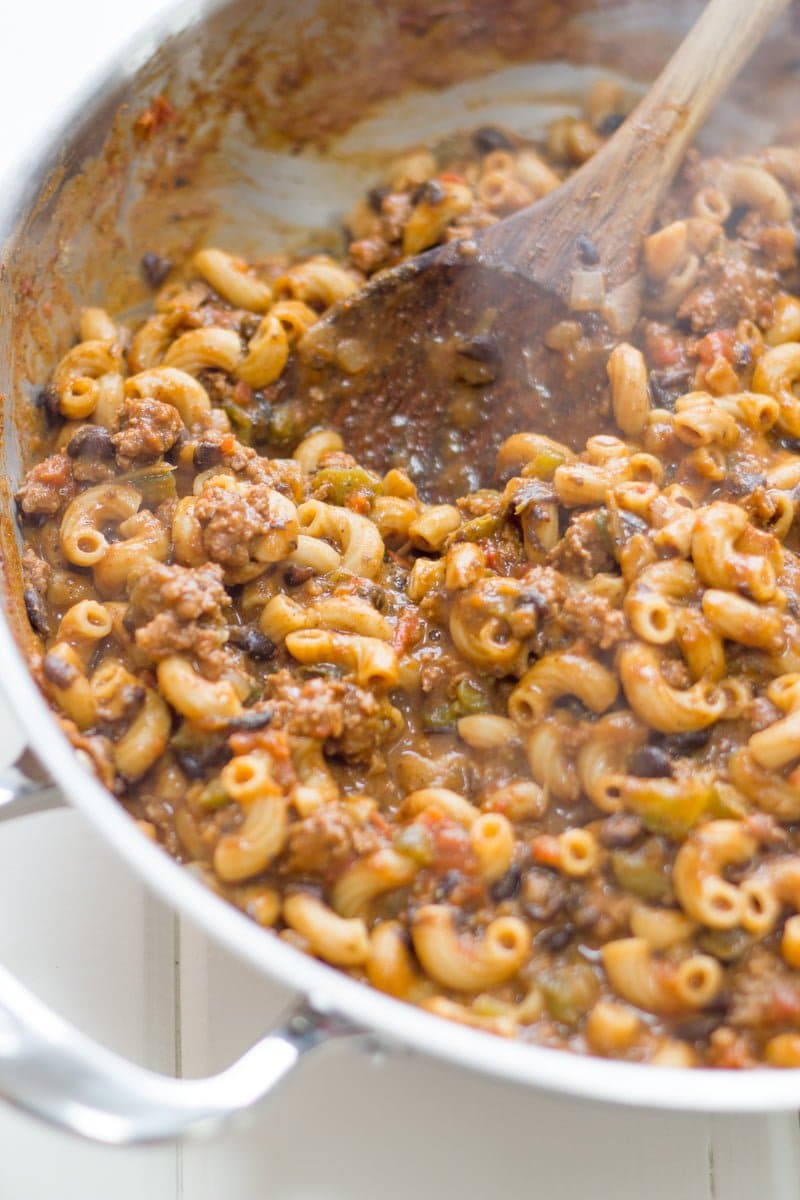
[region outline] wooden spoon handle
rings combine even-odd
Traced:
[[[609,289],[627,279],[635,269],[642,240],[650,229],[654,214],[691,140],[717,100],[758,45],[769,24],[788,6],[790,0],[710,0],[694,27],[662,71],[651,90],[612,139],[567,182],[543,200],[486,231],[483,243],[493,264],[513,267],[568,299],[572,272],[594,258],[604,272]]]
[[[588,178],[594,173],[597,180],[604,181],[603,203],[594,209],[595,219],[599,219],[596,240],[613,228],[617,213],[637,211],[644,226],[649,224],[653,214],[692,140],[714,105],[760,42],[771,22],[788,6],[789,0],[711,0],[687,37],[661,73],[651,90],[612,140],[589,166],[593,167],[582,186],[587,194],[592,190]]]

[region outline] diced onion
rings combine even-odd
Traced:
[[[592,311],[600,308],[604,305],[606,294],[604,272],[597,268],[589,270],[585,269],[577,269],[572,272],[570,298],[569,304],[571,309],[575,311]]]

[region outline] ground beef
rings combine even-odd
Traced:
[[[137,574],[130,598],[132,609],[148,618],[165,610],[173,612],[177,620],[188,621],[201,619],[222,620],[222,612],[231,602],[222,583],[222,572],[216,564],[208,564],[195,568],[149,562]]]
[[[37,555],[31,547],[26,547],[23,552],[21,562],[25,587],[34,591],[41,597],[45,597],[52,574],[52,568],[48,562]]]
[[[312,738],[325,743],[327,752],[354,762],[368,762],[386,735],[386,724],[382,707],[373,694],[349,681],[319,677],[299,681],[288,671],[284,670],[269,677],[266,682],[265,698],[273,712],[273,723],[293,735]]]
[[[176,407],[150,397],[126,399],[120,413],[120,429],[112,438],[119,467],[123,470],[127,470],[136,463],[149,463],[155,461],[172,448],[183,430],[183,423]]]
[[[728,254],[719,253],[706,255],[698,285],[692,290],[680,306],[677,315],[678,321],[687,321],[695,333],[702,333],[725,326],[735,326],[743,317],[758,322],[768,321],[772,310],[774,287],[774,275],[748,261],[746,256],[732,257]]]
[[[205,626],[191,622],[185,625],[180,624],[172,613],[160,613],[144,626],[136,631],[135,638],[138,648],[154,662],[175,654],[190,654],[205,665],[216,664],[218,653],[227,641],[227,630],[222,626]]]
[[[800,617],[800,557],[795,553],[783,547],[782,552],[782,569],[777,581],[779,588],[786,594],[788,611],[795,617]]]
[[[792,971],[771,953],[757,947],[737,976],[728,1023],[734,1027],[762,1029],[778,1026],[800,1028],[800,975]]]
[[[616,564],[612,556],[606,535],[598,522],[596,510],[574,513],[562,538],[550,554],[549,562],[567,575],[575,575],[588,579],[599,573],[616,570]]]
[[[227,630],[222,609],[230,602],[222,583],[222,571],[215,563],[193,568],[151,562],[137,576],[130,594],[129,621],[136,627],[135,638],[137,646],[154,662],[173,654],[190,653],[205,665],[213,664],[227,640]]]
[[[252,400],[252,388],[243,381],[237,381],[231,378],[225,371],[217,369],[208,369],[201,372],[198,377],[199,382],[203,385],[213,404],[221,406],[228,402],[232,402],[239,405],[248,405]]]
[[[51,456],[37,464],[28,471],[17,494],[17,500],[23,515],[33,515],[56,516],[73,498],[77,492],[71,460],[66,454],[60,453]]]
[[[210,481],[203,490],[194,507],[194,514],[200,525],[203,545],[210,559],[234,572],[247,566],[253,557],[253,552],[258,540],[282,526],[276,524],[274,490],[264,483],[253,484],[240,491],[220,486]]]
[[[360,239],[351,243],[349,249],[350,260],[355,267],[368,275],[387,264],[391,253],[390,245],[381,236],[373,236]]]
[[[718,1068],[739,1070],[758,1066],[758,1059],[750,1035],[735,1031],[727,1026],[721,1026],[711,1033],[709,1041],[709,1065]]]
[[[72,461],[74,477],[77,482],[94,484],[113,478],[116,472],[113,441],[110,433],[105,427],[92,424],[81,425],[72,437],[66,447],[66,453]]]
[[[291,459],[268,459],[257,456],[247,464],[244,474],[251,482],[271,487],[298,503],[307,498],[309,484],[298,462]]]
[[[603,650],[609,649],[630,635],[624,612],[612,607],[607,597],[584,593],[582,594],[570,594],[566,597],[561,612],[565,624],[570,631]]]
[[[373,825],[363,822],[337,803],[322,806],[309,816],[290,827],[284,870],[289,876],[306,875],[319,876],[329,883],[341,874],[352,860],[378,850],[382,844],[381,835]]]
[[[194,465],[197,470],[204,471],[216,466],[225,466],[237,474],[245,472],[257,457],[256,451],[243,445],[230,434],[220,430],[211,428],[204,431],[194,448]]]
[[[201,472],[218,466],[226,468],[252,483],[265,484],[298,502],[306,498],[308,484],[298,463],[291,459],[270,459],[260,456],[255,450],[240,443],[229,433],[213,429],[203,431],[202,437],[195,445],[193,459],[195,468]]]
[[[568,593],[567,581],[561,573],[550,566],[533,566],[520,580],[523,596],[535,607],[540,623],[559,614]]]

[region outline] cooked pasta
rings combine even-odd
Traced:
[[[431,246],[470,234],[546,194],[599,147],[626,104],[619,84],[601,80],[588,95],[585,114],[555,120],[543,145],[490,129],[407,155],[348,219],[348,253],[251,263],[215,246],[200,247],[136,322],[90,306],[47,387],[48,453],[31,466],[18,494],[29,614],[40,644],[33,669],[67,733],[148,834],[274,935],[392,996],[482,1031],[632,1061],[677,1066],[800,1066],[800,398],[800,303],[795,218],[800,151],[786,145],[734,160],[692,158],[643,247],[644,314],[623,343],[580,304],[544,336],[579,396],[583,369],[595,371],[602,403],[543,428],[520,428],[499,447],[493,487],[430,491],[399,458],[383,474],[361,465],[345,431],[291,422],[277,390],[299,349],[324,350],[319,318],[380,269]],[[450,460],[442,451],[441,481],[466,478],[457,430],[480,418],[480,390],[493,367],[490,313],[475,356],[458,354]],[[369,332],[334,349],[347,371],[362,369]]]

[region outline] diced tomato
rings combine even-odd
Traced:
[[[496,571],[500,573],[504,573],[505,565],[502,555],[498,547],[495,543],[488,543],[483,546],[485,561],[490,570]]]
[[[736,331],[732,329],[723,329],[713,331],[698,341],[695,350],[698,358],[704,365],[709,366],[717,359],[722,357],[733,363],[735,356]]]
[[[350,510],[364,516],[369,513],[371,506],[371,500],[370,496],[363,492],[356,491],[351,494],[347,500],[346,505]]]
[[[236,384],[233,390],[233,401],[240,406],[245,407],[249,406],[252,402],[253,394],[253,390],[251,386],[240,379]]]
[[[797,1024],[800,1020],[800,987],[789,984],[778,983],[774,990],[769,1008],[769,1015],[772,1022],[778,1024],[788,1023]]]
[[[681,339],[661,329],[650,329],[646,336],[646,356],[649,363],[656,368],[665,368],[679,365],[684,361],[685,353],[684,345]]]
[[[731,1040],[714,1059],[714,1065],[719,1068],[740,1070],[754,1065],[753,1056],[744,1040],[740,1036]]]
[[[557,867],[560,861],[561,855],[558,839],[550,835],[543,834],[535,837],[531,843],[531,851],[534,861],[544,866]]]
[[[150,106],[135,120],[134,129],[139,136],[149,137],[175,117],[175,109],[163,94],[159,94],[152,99]]]
[[[35,470],[39,481],[44,484],[59,489],[68,487],[72,479],[72,464],[70,459],[62,454],[56,454],[43,461]]]
[[[468,831],[462,826],[454,821],[444,818],[430,825],[435,847],[435,870],[443,874],[455,870],[465,874],[475,874],[478,866]]]
[[[441,172],[438,177],[441,182],[447,182],[459,184],[463,184],[465,182],[463,176],[454,172]]]
[[[238,731],[230,736],[228,740],[230,748],[235,755],[246,755],[254,752],[263,751],[268,753],[275,763],[286,763],[290,761],[290,749],[288,740],[283,730],[274,730],[267,728]]]
[[[412,605],[403,608],[400,614],[392,636],[391,643],[393,648],[398,655],[402,655],[418,641],[421,633],[421,621],[418,611]]]

